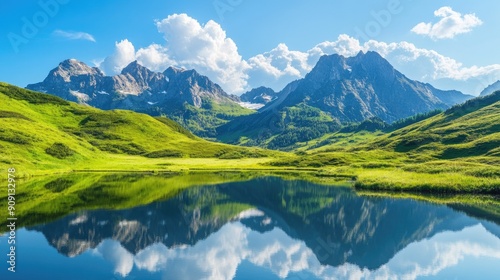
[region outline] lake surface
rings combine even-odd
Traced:
[[[16,273],[7,272],[7,236],[0,237],[0,247],[3,258],[0,279],[298,279],[500,279],[500,229],[498,217],[481,208],[456,205],[452,207],[407,199],[360,196],[350,188],[324,186],[302,181],[289,181],[274,177],[267,177],[244,181],[192,187],[180,190],[166,199],[144,205],[118,210],[83,210],[58,217],[43,224],[37,224],[18,229],[16,239]]]

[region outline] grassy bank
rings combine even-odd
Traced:
[[[214,169],[235,166],[251,168],[271,158],[287,156],[283,153],[255,148],[240,147],[211,142],[197,137],[170,119],[162,117],[154,118],[147,115],[122,110],[104,111],[89,107],[75,104],[50,95],[26,90],[6,84],[0,83],[0,162],[0,169],[15,168],[19,177],[68,172],[75,170],[166,170],[177,171],[195,166]]]
[[[211,171],[181,172],[145,173],[133,172],[135,173],[78,172],[48,176],[38,176],[33,178],[16,180],[17,185],[15,197],[17,206],[15,212],[21,226],[32,225],[49,221],[68,214],[84,210],[105,209],[125,209],[149,204],[153,202],[169,199],[185,189],[198,186],[207,186],[225,183],[245,181],[264,176],[277,176],[286,180],[306,180],[331,185],[346,186],[345,178],[321,177],[316,176],[316,172],[305,171],[296,172],[262,170],[258,172],[251,171],[245,172]],[[7,192],[0,193],[0,209],[7,209]],[[8,212],[3,210],[0,214],[0,226],[4,226]]]
[[[19,180],[16,195],[16,216],[18,220],[18,226],[31,226],[51,221],[69,214],[87,210],[108,209],[114,210],[127,209],[170,199],[182,192],[200,186],[222,185],[234,182],[246,182],[259,177],[278,177],[284,180],[291,180],[298,186],[302,185],[304,180],[324,185],[328,188],[351,186],[345,177],[327,176],[330,174],[306,171],[298,172],[279,171],[275,172],[266,171],[254,172],[200,172],[142,173],[105,173],[101,172],[85,173],[74,173],[59,175],[36,177],[26,180]],[[421,200],[436,204],[443,204],[478,217],[500,222],[500,205],[498,197],[492,195],[424,194],[420,193],[376,192],[356,189],[355,193],[347,188],[342,188],[356,195],[388,198]],[[332,202],[332,198],[324,195],[318,195],[313,201],[303,203],[314,205],[321,201],[327,204]],[[7,209],[7,201],[6,194],[0,194],[0,208]],[[0,227],[5,227],[7,211],[0,212]],[[209,200],[213,198],[211,193],[204,193],[203,198]],[[223,210],[216,207],[212,210],[219,213]],[[239,208],[243,205],[232,205]],[[240,211],[229,211],[234,214]],[[250,193],[252,185],[248,185]],[[289,191],[294,192],[292,187]],[[297,214],[304,214],[299,211]]]

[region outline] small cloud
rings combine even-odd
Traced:
[[[474,14],[467,14],[463,15],[460,13],[455,11],[450,7],[446,6],[440,8],[434,12],[434,16],[441,18],[437,23],[428,23],[422,22],[416,25],[411,31],[417,34],[427,36],[435,40],[438,39],[449,39],[453,38],[457,35],[471,32],[473,28],[482,25],[483,22]]]
[[[52,34],[55,36],[62,37],[71,40],[85,40],[93,42],[96,42],[95,38],[91,34],[83,32],[64,31],[62,30],[55,30]]]

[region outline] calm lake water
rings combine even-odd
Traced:
[[[500,227],[497,215],[490,215],[484,209],[456,205],[453,208],[414,200],[360,196],[353,190],[348,188],[323,186],[303,181],[288,181],[272,177],[245,181],[187,188],[176,193],[165,200],[122,210],[84,210],[57,218],[49,222],[17,229],[16,273],[7,272],[8,246],[6,236],[0,237],[2,265],[0,279],[278,279],[500,279]]]

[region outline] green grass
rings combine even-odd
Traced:
[[[239,117],[227,125],[223,125],[217,129],[218,133],[217,138],[226,143],[231,143],[249,146],[258,146],[272,149],[287,150],[293,149],[295,143],[308,141],[317,138],[326,133],[337,130],[340,126],[338,122],[326,113],[317,108],[301,103],[295,106],[289,107],[279,111],[269,111],[252,115]]]
[[[76,173],[64,175],[38,177],[28,180],[18,180],[16,192],[16,214],[21,226],[32,225],[52,220],[59,217],[82,210],[101,209],[125,209],[148,204],[155,201],[168,199],[186,188],[203,185],[208,185],[252,179],[255,174],[249,173],[228,173],[212,172],[210,173],[169,173],[155,174],[149,173],[137,174],[131,173]],[[0,194],[0,206],[6,209],[6,194]],[[7,212],[3,211],[0,215],[1,225],[5,226]]]
[[[476,99],[436,115],[432,114],[428,118],[395,131],[387,133],[376,131],[339,132],[325,135],[321,138],[298,145],[296,158],[270,162],[274,166],[295,166],[304,168],[311,167],[319,168],[330,173],[352,174],[356,187],[360,189],[422,192],[489,193],[500,193],[500,91],[485,98]]]
[[[170,171],[179,172],[191,170],[248,170],[261,173],[268,171],[298,172],[309,180],[318,181],[339,178],[350,179],[358,189],[424,192],[500,193],[500,93],[474,100],[428,118],[388,133],[377,131],[362,131],[328,133],[318,138],[295,144],[293,153],[289,153],[235,146],[211,142],[198,138],[177,123],[167,118],[154,118],[147,115],[122,110],[104,111],[68,102],[53,96],[22,89],[0,82],[0,170],[15,167],[17,176],[24,177],[73,171]],[[330,121],[309,108],[294,107],[278,114],[281,118],[276,121],[279,126],[293,131],[294,122],[317,121],[324,123]],[[265,140],[269,143],[279,137],[272,137]],[[53,190],[63,188],[55,183]],[[310,176],[311,171],[317,175]]]
[[[216,138],[216,128],[240,116],[252,115],[256,111],[244,108],[233,102],[225,102],[217,103],[211,100],[203,100],[201,109],[186,103],[179,106],[183,109],[181,110],[177,109],[159,108],[153,112],[147,112],[153,115],[165,115],[186,127],[195,134],[207,138]]]
[[[63,143],[58,143],[56,142],[45,150],[47,154],[48,154],[56,158],[61,159],[67,158],[73,155],[74,155],[75,152]]]
[[[99,170],[113,170],[170,169],[181,170],[182,166],[173,166],[168,160],[179,157],[185,161],[175,163],[181,165],[185,162],[185,168],[206,164],[206,159],[226,158],[232,163],[227,163],[225,167],[236,167],[238,162],[229,159],[240,159],[244,157],[253,158],[242,164],[247,167],[255,167],[267,157],[273,157],[280,153],[254,148],[248,148],[210,142],[195,136],[170,119],[161,117],[155,118],[142,114],[122,110],[104,111],[71,103],[50,95],[22,89],[0,82],[0,147],[3,151],[0,155],[0,169],[15,167],[19,176],[27,176],[86,169]],[[222,165],[218,160],[208,164],[216,168]]]

